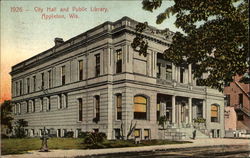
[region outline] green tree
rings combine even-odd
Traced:
[[[24,127],[27,127],[28,126],[28,122],[23,119],[20,119],[16,121],[15,124],[15,129],[14,127],[15,132],[15,136],[19,138],[22,138],[26,137],[25,131]]]
[[[12,111],[12,105],[10,100],[8,100],[4,101],[1,105],[1,128],[2,134],[7,134],[11,133],[12,129],[12,121],[13,119],[11,115]]]
[[[172,38],[172,43],[169,48],[164,51],[166,59],[171,61],[177,65],[185,65],[192,64],[194,77],[197,78],[199,83],[203,85],[218,89],[222,92],[224,84],[232,81],[232,76],[239,75],[243,75],[247,70],[250,64],[249,63],[248,53],[249,49],[248,38],[249,34],[248,29],[249,29],[248,0],[186,0],[173,0],[174,4],[166,8],[164,12],[159,14],[156,19],[156,23],[159,24],[171,16],[176,16],[175,24],[176,28],[181,28],[182,32],[176,32]],[[142,54],[146,54],[145,52],[148,46],[147,42],[141,34],[138,34],[131,46]],[[164,2],[161,0],[143,0],[142,5],[145,10],[152,12],[162,6]],[[137,32],[142,33],[146,27],[147,23],[137,25]],[[160,32],[163,34],[168,38],[169,38],[167,29]],[[203,73],[208,73],[208,78],[202,78]]]

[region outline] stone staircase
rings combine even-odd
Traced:
[[[161,139],[176,140],[185,140],[192,139],[193,137],[193,131],[196,130],[196,139],[202,139],[209,138],[209,134],[206,131],[206,130],[196,128],[192,127],[186,127],[188,128],[180,127],[170,127],[172,128],[167,128],[164,130],[159,130],[159,137],[163,138]]]

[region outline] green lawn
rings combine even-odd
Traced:
[[[32,138],[16,139],[12,138],[10,139],[2,139],[1,145],[2,153],[3,155],[12,154],[20,154],[29,152],[31,150],[39,150],[41,146],[41,140],[38,138]],[[173,144],[188,143],[190,143],[186,141],[180,142],[164,140],[159,140],[143,141],[142,140],[140,144],[134,144],[134,142],[132,141],[112,140],[106,140],[98,147],[103,148],[108,148],[129,147],[143,146],[154,145]],[[48,141],[48,145],[49,149],[66,149],[64,150],[71,149],[84,149],[88,148],[86,144],[82,144],[83,140],[83,138],[50,138]]]
[[[42,141],[38,138],[30,138],[18,139],[13,138],[9,139],[2,139],[1,146],[2,153],[3,155],[10,154],[19,154],[26,153],[30,150],[39,150],[41,147],[41,143]],[[49,149],[84,149],[85,147],[85,145],[80,143],[82,143],[83,139],[81,138],[82,139],[78,138],[50,138],[48,141],[48,145]]]

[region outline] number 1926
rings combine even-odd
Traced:
[[[23,12],[23,8],[21,7],[11,7],[10,10],[12,12]]]

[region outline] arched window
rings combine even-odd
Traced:
[[[219,105],[217,104],[212,104],[211,107],[211,122],[217,122],[220,120],[218,119],[219,113]]]
[[[117,120],[122,120],[122,95],[121,94],[117,94],[116,97],[116,107],[117,117],[116,115]]]
[[[134,99],[134,119],[145,119],[146,121],[147,117],[147,98],[143,96],[135,96]]]

